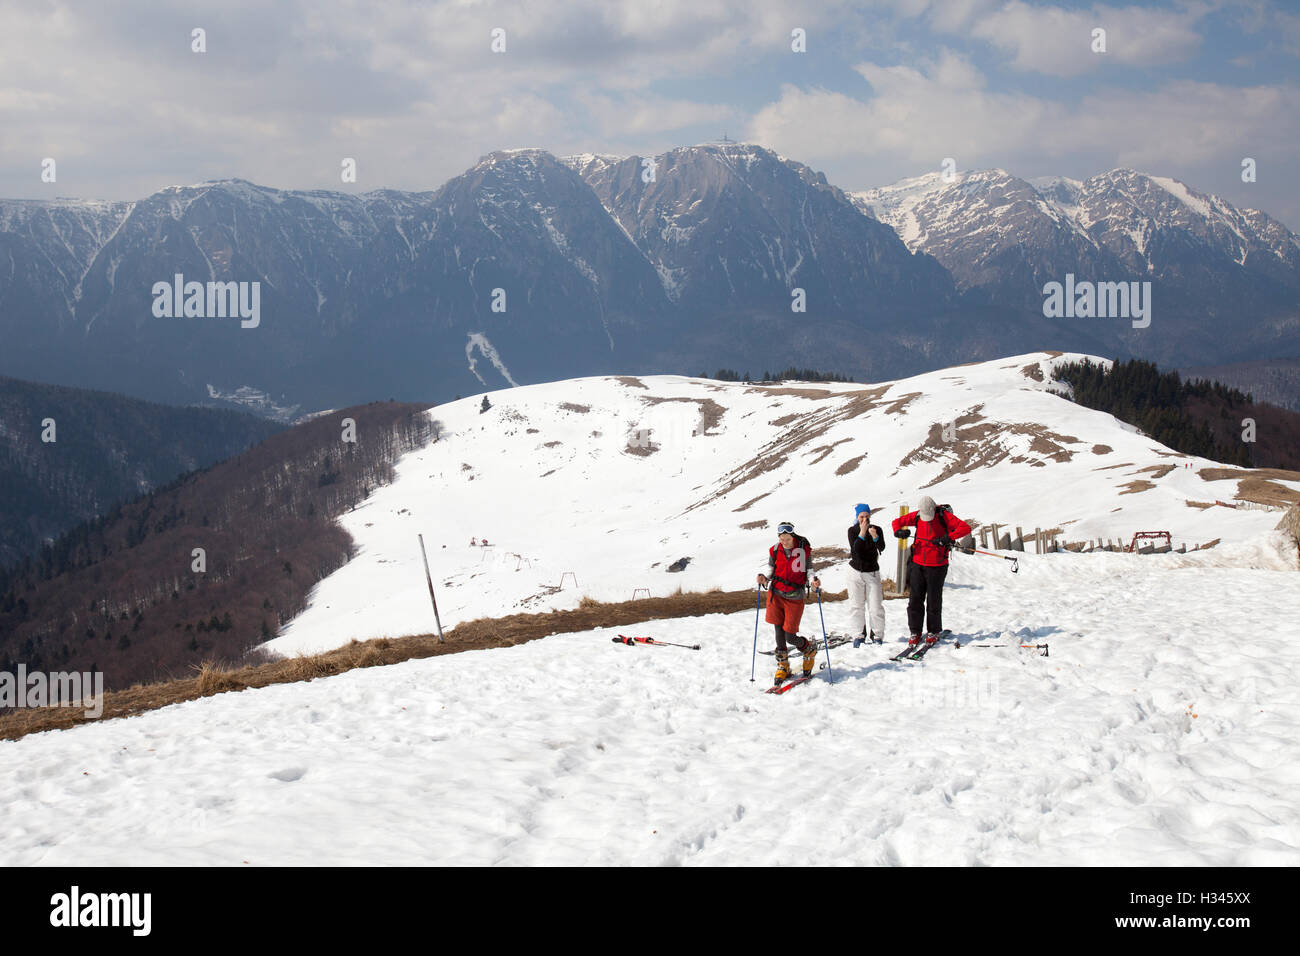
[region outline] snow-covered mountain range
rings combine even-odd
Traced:
[[[814,367],[874,381],[1036,347],[1142,356],[1183,366],[1300,352],[1300,239],[1267,215],[1200,194],[1176,181],[1118,169],[1082,182],[1058,179],[1029,183],[999,171],[963,174],[947,184],[937,174],[850,196],[810,168],[752,144],[712,144],[678,149],[653,157],[555,156],[536,148],[496,151],[435,191],[347,193],[269,189],[237,179],[168,188],[137,202],[0,200],[0,333],[9,345],[0,361],[4,373],[178,402],[257,394],[262,408],[337,407],[382,397],[440,400],[505,384],[611,373]],[[1154,283],[1154,322],[1141,330],[1124,321],[1044,318],[1042,286],[1069,274],[1092,281]],[[260,316],[247,326],[227,317],[158,317],[155,284],[181,282],[258,284]]]
[[[1300,297],[1300,238],[1262,211],[1236,208],[1219,197],[1200,193],[1177,180],[1120,168],[1081,181],[1055,176],[1026,181],[998,168],[945,176],[938,172],[852,195],[859,207],[892,226],[911,250],[931,254],[949,269],[960,289],[981,292],[997,303],[1041,305],[1043,284],[1063,281],[1067,273],[1088,281],[1151,281],[1156,304],[1156,319],[1184,340],[1176,347],[1150,329],[1135,330],[1116,323],[1110,331],[1135,354],[1170,362],[1179,349],[1211,354],[1239,336],[1250,339],[1259,358],[1290,353]]]

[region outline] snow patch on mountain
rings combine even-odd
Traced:
[[[469,370],[480,382],[486,385],[486,381],[477,370],[477,361],[473,354],[476,350],[483,355],[512,387],[518,387],[518,385],[501,359],[497,350],[484,333],[471,333],[468,337],[465,351]]]

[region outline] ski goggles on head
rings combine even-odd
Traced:
[[[788,533],[793,534],[794,532],[794,528],[792,524],[786,522],[778,525],[777,533],[779,535]]]

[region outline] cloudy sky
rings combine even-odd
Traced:
[[[433,189],[493,149],[537,145],[561,155],[582,152],[646,155],[723,136],[759,143],[825,172],[831,181],[851,191],[934,170],[949,156],[963,169],[999,166],[1024,177],[1058,174],[1081,178],[1122,165],[1174,177],[1240,205],[1263,209],[1300,232],[1300,5],[1252,0],[1189,0],[1121,5],[996,0],[805,2],[790,0],[227,0],[211,3],[158,0],[0,0],[0,197],[140,198],[166,185],[235,176],[282,188]],[[339,181],[344,157],[357,160],[357,185]],[[41,182],[41,161],[56,159],[57,183]],[[1257,161],[1257,182],[1241,182],[1244,158]],[[205,30],[206,52],[192,51],[194,29]],[[804,30],[806,52],[792,51],[794,30]],[[505,52],[492,51],[494,29],[504,31]],[[1096,30],[1105,30],[1105,52],[1093,52]]]

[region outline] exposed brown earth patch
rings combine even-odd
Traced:
[[[887,414],[901,414],[910,403],[923,394],[920,392],[912,392],[902,395],[895,399],[887,406],[885,410]]]
[[[1044,376],[1041,367],[1038,363],[1032,363],[1021,369],[1022,374],[1026,377],[1039,382],[1044,382]]]
[[[1275,506],[1286,506],[1300,503],[1300,493],[1292,490],[1278,483],[1261,478],[1251,477],[1239,482],[1235,498],[1240,500]]]
[[[1201,468],[1197,473],[1203,480],[1212,481],[1236,478],[1246,478],[1250,477],[1288,481],[1300,481],[1300,471],[1270,468],[1248,469],[1225,467]]]
[[[1152,482],[1142,479],[1132,481],[1120,486],[1123,490],[1118,494],[1135,494],[1144,492],[1156,488]]]
[[[846,461],[837,467],[835,474],[841,476],[852,472],[857,469],[863,460],[867,457],[867,452],[857,457]]]
[[[1111,470],[1120,468],[1133,466],[1136,463],[1128,462],[1107,466],[1103,466],[1093,469],[1094,471]]]
[[[824,445],[811,449],[809,453],[821,453],[819,456],[809,463],[814,465],[819,463],[825,459],[837,446],[847,442],[851,442],[852,438],[847,437],[829,445]]]
[[[1174,465],[1153,465],[1139,469],[1137,473],[1151,473],[1154,480],[1158,480],[1171,472],[1176,470],[1180,466]]]
[[[634,387],[643,389],[648,391],[648,387],[639,378],[632,376],[616,376],[615,380],[627,387]]]
[[[697,430],[700,434],[709,435],[711,429],[719,425],[726,411],[725,407],[712,399],[698,399],[686,397],[643,397],[642,401],[649,405],[656,405],[667,402],[691,403],[699,406],[700,423]]]
[[[746,394],[759,394],[774,397],[796,397],[812,399],[823,399],[847,396],[852,396],[855,392],[835,391],[810,388],[759,386],[752,386],[746,389]]]
[[[752,530],[760,528],[764,528],[768,526],[769,522],[763,519],[742,523],[739,527],[743,530]]]
[[[808,397],[828,398],[848,395],[848,399],[826,407],[815,408],[805,413],[797,413],[788,422],[785,431],[778,434],[753,457],[722,476],[712,493],[687,507],[686,511],[693,510],[728,494],[752,480],[779,471],[798,453],[813,445],[816,440],[837,424],[864,415],[877,407],[888,387],[883,387],[846,393],[814,393]],[[751,389],[768,394],[784,391],[779,389]],[[734,510],[743,511],[752,501]]]
[[[1266,468],[1256,469],[1246,469],[1223,467],[1201,468],[1197,473],[1204,481],[1212,481],[1238,479],[1238,484],[1234,499],[1268,505],[1286,506],[1300,501],[1300,493],[1281,485],[1279,481],[1300,481],[1300,472],[1287,469]]]
[[[588,405],[584,405],[568,402],[562,402],[559,407],[564,410],[582,414],[589,413],[592,408]]]

